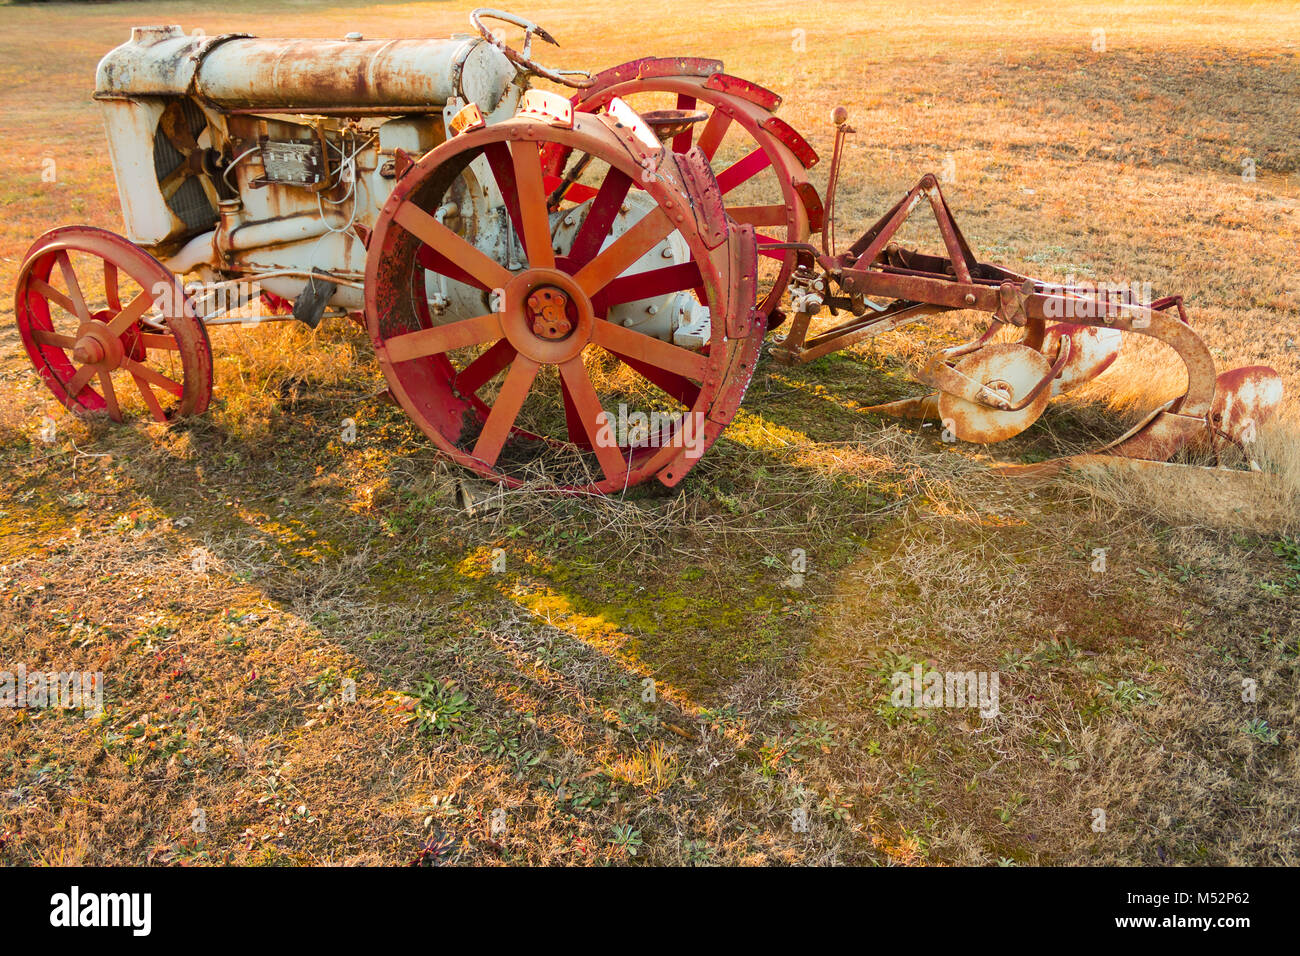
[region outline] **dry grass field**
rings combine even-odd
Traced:
[[[383,380],[364,334],[345,322],[213,332],[217,397],[204,418],[176,427],[74,419],[32,373],[14,330],[10,294],[24,249],[46,228],[71,222],[122,229],[100,119],[90,98],[97,59],[144,22],[273,36],[441,35],[468,30],[466,3],[197,2],[0,5],[0,666],[104,672],[104,712],[0,709],[0,861],[10,864],[1276,864],[1300,862],[1300,424],[1300,9],[1294,3],[1044,3],[510,3],[561,39],[554,65],[598,69],[646,54],[707,55],[786,96],[780,112],[829,159],[831,107],[847,105],[855,128],[839,202],[840,242],[866,227],[925,171],[952,170],[945,194],[979,255],[1044,278],[1150,282],[1157,294],[1180,292],[1221,366],[1274,364],[1292,396],[1285,418],[1261,436],[1265,473],[1225,483],[1188,472],[1138,481],[1061,479],[1029,487],[990,476],[978,452],[859,409],[906,393],[918,343],[948,334],[941,324],[791,370],[763,362],[734,425],[680,487],[594,501],[516,493],[483,519],[464,515],[454,493],[460,477],[396,408],[375,399]],[[1178,389],[1157,356],[1137,350],[1081,400],[1051,409],[1013,456],[1064,445]],[[999,714],[891,706],[890,675],[916,667],[999,673]],[[791,580],[792,550],[808,555],[802,587]],[[342,419],[357,421],[357,442],[340,441]],[[55,442],[38,436],[46,415],[58,423]]]

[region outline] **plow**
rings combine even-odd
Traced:
[[[1152,338],[1172,350],[1185,368],[1186,388],[1100,448],[1043,461],[995,465],[1008,474],[1048,474],[1067,468],[1162,466],[1174,462],[1249,463],[1256,430],[1281,407],[1282,379],[1263,365],[1219,371],[1178,295],[1150,300],[1081,285],[1058,285],[977,259],[933,174],[925,176],[846,249],[836,248],[835,196],[851,128],[845,110],[836,110],[834,149],[822,194],[809,179],[819,155],[779,113],[782,97],[708,59],[644,57],[593,74],[552,69],[536,61],[533,45],[556,40],[536,24],[502,11],[477,10],[469,33],[438,39],[293,40],[187,34],[178,27],[141,27],[100,62],[95,83],[125,223],[124,236],[88,224],[57,227],[36,240],[19,269],[15,314],[24,347],[45,385],[70,411],[168,423],[205,413],[213,392],[212,327],[345,317],[365,327],[392,399],[450,460],[492,481],[572,493],[617,493],[649,479],[677,486],[735,417],[760,360],[795,366],[948,312],[968,322],[969,338],[930,355],[916,376],[926,394],[867,407],[868,412],[939,423],[952,440],[992,446],[1032,428],[1052,400],[1105,374],[1134,336]],[[907,248],[897,238],[914,214],[934,220],[934,252]],[[496,33],[507,25],[524,33],[516,48]]]

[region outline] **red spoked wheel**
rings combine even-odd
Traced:
[[[571,129],[521,117],[462,135],[430,152],[402,178],[380,214],[369,247],[366,288],[367,325],[392,393],[418,426],[455,461],[509,487],[529,483],[566,492],[615,493],[652,476],[676,485],[731,419],[753,369],[762,326],[752,316],[754,263],[752,229],[728,224],[715,190],[711,198],[692,188],[687,159],[652,145],[606,116],[579,115]],[[581,155],[588,199],[549,204],[540,157],[553,146]],[[498,223],[501,234],[460,218],[455,229],[437,217],[475,169],[493,181],[473,184],[476,195],[499,189],[502,207],[479,216],[477,224]],[[679,300],[682,293],[709,310],[709,329],[701,348],[673,343],[674,319],[640,303]],[[439,312],[427,308],[445,278],[462,290]],[[698,157],[692,175],[708,175],[707,165]],[[657,172],[642,179],[649,152]]]
[[[115,421],[123,421],[125,410],[135,405],[159,422],[204,412],[211,397],[212,363],[208,337],[178,279],[153,257],[123,237],[96,227],[71,226],[52,229],[35,242],[22,263],[16,288],[15,315],[22,341],[39,375],[56,397],[72,411],[105,412]]]
[[[701,118],[667,139],[672,150],[684,153],[696,144],[709,159],[733,220],[755,226],[759,253],[764,259],[758,283],[758,309],[773,328],[783,317],[776,311],[796,263],[796,251],[764,248],[779,243],[808,241],[810,233],[821,230],[821,203],[808,178],[808,171],[818,160],[817,155],[795,130],[774,115],[781,97],[757,84],[723,73],[721,61],[691,58],[644,58],[602,72],[593,77],[593,84],[572,97],[576,110],[596,113],[617,97],[647,117],[666,110],[701,114]],[[565,169],[573,169],[573,159],[557,148],[545,156],[550,189],[560,186]],[[574,185],[575,199],[584,198],[580,187]]]

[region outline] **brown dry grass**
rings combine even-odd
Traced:
[[[97,721],[54,711],[0,712],[0,859],[14,863],[595,863],[1296,863],[1300,816],[1296,795],[1300,566],[1281,534],[1294,531],[1298,447],[1289,423],[1261,435],[1261,454],[1279,482],[1200,488],[1170,476],[1011,487],[926,430],[879,421],[860,407],[909,392],[902,337],[797,370],[761,367],[739,419],[681,489],[609,501],[512,494],[477,522],[456,507],[458,479],[395,410],[372,399],[380,380],[363,337],[344,325],[216,334],[218,400],[206,419],[174,430],[76,421],[59,414],[27,368],[7,321],[0,370],[0,670],[15,662],[106,672],[109,707]],[[954,161],[949,199],[978,253],[1043,276],[1150,281],[1158,293],[1180,291],[1222,365],[1268,361],[1300,389],[1296,119],[1298,13],[1287,5],[955,5],[924,13],[897,3],[870,17],[848,2],[766,9],[740,3],[584,7],[547,1],[521,8],[562,38],[561,66],[605,66],[646,52],[710,55],[787,96],[782,112],[828,155],[828,109],[844,102],[857,129],[841,201],[841,237],[871,221],[923,172]],[[6,7],[1,49],[0,285],[10,288],[24,247],[46,226],[73,221],[120,225],[90,90],[95,60],[135,23],[167,20],[213,32],[439,34],[465,29],[464,8],[425,4],[297,8],[237,2]],[[1001,715],[986,722],[970,711],[894,711],[887,677],[915,662],[1002,674]],[[1056,408],[1014,454],[1037,454],[1107,427],[1098,401]],[[1143,398],[1166,387],[1159,358],[1128,357]],[[803,588],[786,587],[794,548],[809,555]],[[45,414],[59,422],[53,445],[35,437]],[[356,444],[339,440],[342,418],[358,421]],[[57,160],[58,183],[40,182],[44,158]],[[1257,181],[1240,180],[1241,158],[1256,159]],[[1107,572],[1090,570],[1096,548],[1108,549]],[[1258,683],[1258,701],[1241,700],[1242,679]],[[1106,53],[1091,50],[1093,29],[1106,30]],[[355,680],[357,703],[342,701],[343,679]],[[952,334],[937,322],[920,341]]]

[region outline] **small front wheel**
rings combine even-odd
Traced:
[[[114,421],[123,421],[126,409],[136,405],[158,422],[205,412],[212,393],[212,360],[208,336],[178,278],[152,256],[128,240],[109,231],[89,226],[66,226],[49,231],[34,243],[23,262],[16,287],[15,315],[22,341],[40,377],[66,408],[82,412],[106,412]]]

